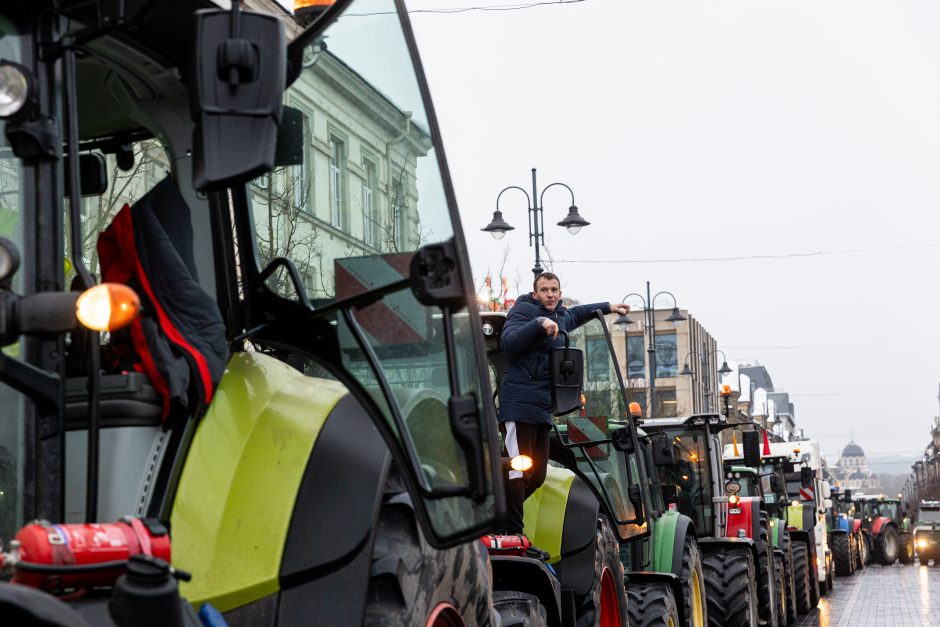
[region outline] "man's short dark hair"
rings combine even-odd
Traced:
[[[561,283],[559,277],[553,273],[549,272],[541,272],[535,279],[533,283],[533,292],[537,292],[537,283],[541,280],[552,280],[557,281],[560,287]]]

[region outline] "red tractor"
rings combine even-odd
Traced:
[[[859,496],[857,500],[861,516],[861,522],[873,561],[886,565],[899,561],[903,564],[912,564],[914,560],[914,543],[910,528],[910,520],[902,513],[900,500],[877,496]]]

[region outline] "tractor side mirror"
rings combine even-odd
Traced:
[[[809,488],[813,487],[813,469],[808,467],[802,467],[800,472],[801,482],[801,486],[805,488]]]
[[[99,153],[84,153],[79,155],[79,168],[80,196],[85,197],[102,195],[107,189],[108,185],[107,166],[104,156]],[[70,184],[70,170],[66,159],[66,164],[64,168],[66,179],[66,190]]]
[[[843,497],[843,501],[848,502],[850,502],[852,498],[852,491],[851,489],[847,489],[842,492]]]
[[[669,436],[665,433],[656,433],[651,438],[651,443],[653,462],[658,467],[666,467],[676,465],[676,460],[675,451]]]
[[[833,504],[832,500],[830,498],[827,498],[823,499],[823,510],[827,510],[832,508]]]
[[[564,347],[552,349],[549,360],[551,387],[551,409],[553,415],[560,416],[571,412],[579,408],[580,404],[583,381],[584,363],[584,355],[580,349],[570,347],[568,334],[562,331],[565,343]]]
[[[760,444],[760,435],[756,430],[743,431],[743,462],[745,466],[752,468],[757,468],[761,465]]]
[[[631,433],[628,429],[624,428],[622,429],[618,429],[611,432],[611,437],[614,448],[618,451],[632,454],[635,450],[633,440],[631,436]]]
[[[271,169],[275,164],[276,147],[286,79],[287,59],[286,37],[283,25],[277,16],[241,11],[235,2],[230,10],[204,9],[195,13],[195,89],[190,110],[195,124],[193,143],[193,185],[198,190],[218,189],[248,181]]]

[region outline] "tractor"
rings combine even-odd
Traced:
[[[902,512],[900,499],[887,498],[883,495],[857,495],[856,501],[861,517],[861,525],[867,539],[873,560],[884,565],[890,565],[897,561],[904,565],[913,564],[915,557],[913,536],[911,532],[910,519]]]
[[[636,427],[637,407],[628,408],[622,379],[604,316],[596,311],[589,321],[566,337],[568,347],[557,350],[559,364],[569,361],[577,364],[576,372],[568,376],[577,381],[583,371],[583,384],[569,389],[577,392],[576,402],[558,408],[551,440],[549,475],[544,485],[527,499],[524,506],[525,534],[535,545],[549,553],[548,563],[557,571],[562,592],[578,589],[572,582],[593,563],[564,546],[564,542],[575,535],[574,524],[581,523],[585,539],[596,527],[598,536],[611,539],[603,543],[605,553],[620,561],[619,571],[609,557],[597,558],[597,573],[620,572],[618,594],[627,593],[630,624],[637,626],[679,624],[698,627],[706,624],[705,584],[700,553],[691,519],[666,508],[655,470],[657,464],[669,463],[671,449],[659,438],[652,438]],[[500,347],[501,332],[506,318],[503,312],[481,314],[494,384],[497,388],[507,365]],[[520,558],[491,556],[496,586],[519,585],[501,574],[505,568],[521,568]],[[586,487],[591,492],[578,500],[593,504],[592,517],[584,504],[579,515],[572,514],[571,497],[557,497]],[[564,385],[554,379],[557,400],[565,395]],[[573,606],[580,607],[584,592],[579,592]]]
[[[754,466],[744,466],[744,458],[737,444],[737,432],[732,436],[733,443],[725,445],[724,458],[727,481],[741,486],[738,493],[741,497],[758,496],[761,500],[761,507],[767,511],[770,521],[771,538],[774,549],[775,561],[782,561],[782,582],[784,614],[789,625],[795,622],[799,613],[807,613],[809,609],[808,583],[810,579],[808,567],[794,569],[793,541],[787,528],[785,517],[785,507],[789,502],[784,475],[784,459],[779,456],[757,456],[759,431],[754,424],[751,429],[743,432],[744,446],[745,451],[751,451],[748,460]],[[796,589],[804,590],[802,597],[797,598]]]
[[[932,558],[935,566],[940,565],[940,501],[921,501],[918,506],[916,522],[914,528],[916,552],[919,563],[926,567]]]
[[[662,486],[672,486],[667,505],[692,519],[703,557],[709,623],[713,625],[757,625],[759,621],[776,625],[783,619],[778,615],[778,585],[775,581],[773,550],[770,540],[770,525],[766,512],[761,512],[758,500],[741,500],[737,494],[726,495],[719,434],[730,426],[722,414],[698,414],[684,417],[643,419],[640,426],[653,437],[665,436],[672,451],[675,463],[659,466],[659,478]],[[732,517],[739,514],[749,517],[753,530],[735,527],[732,532]],[[743,510],[732,515],[731,509]]]
[[[860,519],[855,516],[856,509],[852,499],[852,491],[833,487],[832,494],[833,508],[827,512],[827,519],[828,531],[831,541],[836,575],[841,576],[851,576],[855,571],[864,567],[868,560],[868,545],[863,536]]]
[[[87,2],[80,0],[13,0],[0,7],[0,345],[0,404],[0,528],[3,578],[0,611],[9,624],[102,625],[360,625],[496,625],[514,609],[494,596],[488,555],[478,540],[505,516],[497,423],[469,262],[440,135],[404,3],[398,0],[315,1],[306,29],[281,15],[220,8],[206,0]]]

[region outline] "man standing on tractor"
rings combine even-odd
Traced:
[[[561,303],[562,294],[559,279],[554,273],[544,272],[535,277],[532,294],[521,296],[508,314],[501,340],[501,347],[508,357],[508,366],[500,388],[499,419],[507,454],[511,459],[526,455],[533,463],[527,470],[510,470],[506,489],[508,516],[506,535],[523,535],[523,503],[545,480],[549,451],[549,439],[552,422],[549,356],[551,349],[565,345],[559,335],[575,329],[585,322],[593,311],[600,309],[604,314],[615,313],[622,315],[630,311],[626,304],[596,303],[568,308]]]

